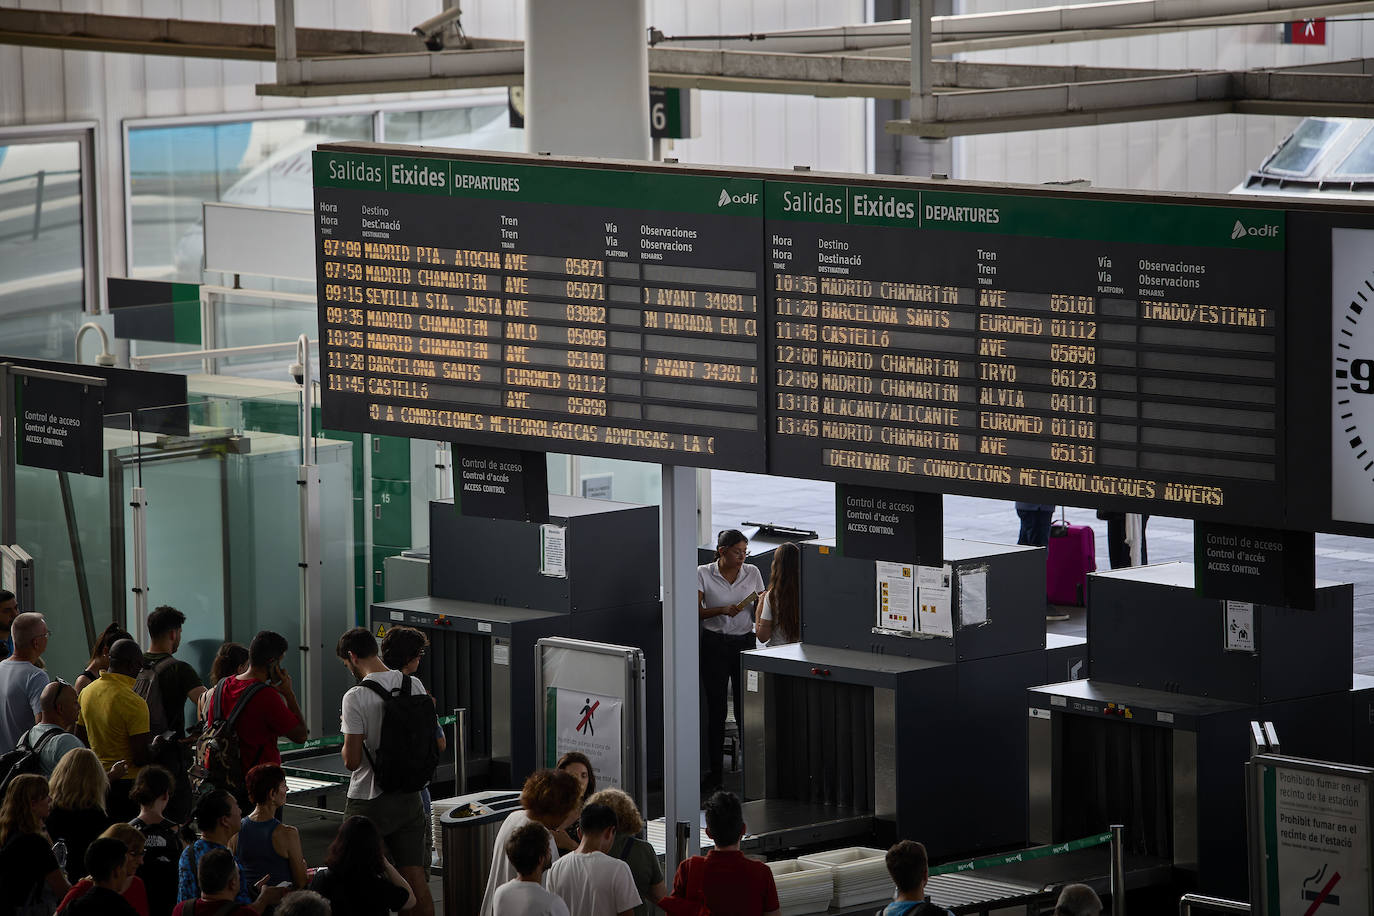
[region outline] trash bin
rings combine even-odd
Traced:
[[[490,872],[496,836],[507,816],[520,805],[518,791],[492,797],[496,793],[480,793],[484,798],[459,804],[441,816],[442,842],[442,877],[444,913],[476,913],[480,910]]]

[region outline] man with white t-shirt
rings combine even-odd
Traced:
[[[351,774],[344,816],[364,815],[376,823],[392,861],[410,886],[416,900],[412,916],[434,916],[434,904],[428,881],[429,852],[427,844],[428,822],[419,790],[383,792],[372,765],[381,744],[384,701],[375,691],[360,684],[345,692],[341,706],[342,759]],[[358,681],[374,681],[389,693],[402,689],[405,673],[388,669],[378,654],[377,640],[368,629],[359,626],[346,631],[339,639],[335,652]],[[426,696],[425,688],[418,678],[410,676],[411,695]],[[432,735],[426,734],[424,739],[432,742]]]
[[[633,876],[627,863],[605,854],[614,841],[617,819],[615,812],[607,805],[591,804],[583,807],[580,820],[582,839],[577,849],[560,857],[546,875],[547,888],[567,903],[571,916],[630,916],[643,901],[636,887]]]
[[[516,829],[505,844],[503,853],[519,875],[496,888],[493,900],[492,913],[496,916],[570,916],[567,904],[559,897],[544,888],[541,883],[542,877],[552,863],[553,855],[550,849],[552,835],[542,824],[532,823]]]

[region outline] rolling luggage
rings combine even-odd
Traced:
[[[1061,518],[1052,522],[1048,549],[1047,570],[1047,599],[1050,604],[1082,606],[1085,602],[1087,574],[1096,570],[1094,534],[1091,526],[1069,524],[1061,511]]]

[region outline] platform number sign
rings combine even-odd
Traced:
[[[1335,520],[1369,524],[1374,522],[1374,230],[1332,229],[1332,439],[1331,443],[1332,515]]]

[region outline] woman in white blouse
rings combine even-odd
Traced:
[[[800,548],[795,542],[785,542],[776,549],[773,557],[768,588],[761,600],[761,608],[755,627],[755,634],[760,644],[766,647],[776,646],[797,642],[800,636],[799,605],[799,568]]]
[[[729,529],[718,534],[715,560],[697,568],[699,609],[701,632],[699,668],[701,684],[706,697],[708,772],[702,779],[703,792],[720,788],[723,777],[723,743],[729,691],[733,689],[736,716],[742,712],[742,692],[740,682],[740,652],[755,648],[752,612],[763,589],[762,577],[758,567],[745,563],[748,552],[748,540],[741,531]]]

